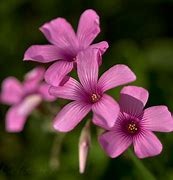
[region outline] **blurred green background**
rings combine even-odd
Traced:
[[[107,1],[95,0],[90,1],[84,0],[69,1],[61,0],[0,0],[0,82],[8,76],[15,76],[21,80],[24,74],[37,64],[35,63],[22,61],[23,55],[26,49],[33,44],[47,44],[47,41],[38,29],[42,24],[58,16],[66,18],[76,28],[80,14],[86,9],[91,8],[95,9],[100,16],[102,33],[96,38],[95,43],[106,39],[109,43],[110,47],[103,57],[103,64],[101,68],[101,73],[116,63],[127,64],[136,74],[138,78],[134,84],[147,88],[150,92],[150,98],[147,106],[166,104],[172,112],[173,110],[173,6],[173,0],[105,0]],[[91,149],[85,174],[81,176],[78,172],[78,142],[81,129],[84,124],[80,124],[76,129],[67,134],[58,134],[48,130],[54,115],[58,112],[58,107],[63,105],[68,102],[59,100],[53,104],[45,103],[29,117],[24,132],[17,134],[12,134],[5,132],[4,126],[5,118],[5,113],[9,107],[5,105],[0,105],[0,180],[16,179],[18,180],[22,179],[45,180],[49,179],[72,180],[80,179],[101,180],[107,179],[111,180],[115,179],[126,180],[140,180],[145,179],[150,180],[149,171],[152,176],[160,180],[173,180],[173,133],[165,134],[157,133],[164,146],[163,153],[159,156],[138,161],[131,153],[127,152],[115,159],[109,159],[101,149],[97,141],[97,130],[92,126],[92,140]],[[111,91],[109,93],[117,99],[121,87]]]

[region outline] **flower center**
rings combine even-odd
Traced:
[[[135,134],[138,130],[138,125],[133,121],[131,122],[127,125],[127,131],[131,134]]]
[[[93,103],[97,102],[100,98],[101,96],[98,94],[94,93],[91,95],[91,99],[92,103]]]

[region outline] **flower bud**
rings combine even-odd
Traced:
[[[80,138],[79,141],[79,171],[80,173],[84,173],[87,159],[88,154],[91,141],[90,130],[90,122],[89,120],[83,128],[81,132]]]

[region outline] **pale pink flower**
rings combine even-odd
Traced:
[[[99,137],[99,141],[102,147],[110,157],[114,158],[118,156],[124,152],[129,146],[133,144],[135,153],[139,158],[143,158],[157,155],[161,153],[162,149],[162,144],[154,134],[152,131],[164,132],[168,132],[173,131],[173,119],[171,116],[171,114],[166,106],[155,106],[144,109],[144,107],[148,99],[148,91],[143,88],[134,86],[128,86],[121,89],[120,104],[120,112],[116,122],[115,121],[114,127],[110,129],[106,124],[99,124],[105,129],[107,129],[107,131]],[[94,118],[99,118],[98,116]]]
[[[26,74],[24,81],[22,85],[15,77],[9,77],[4,80],[2,84],[1,101],[3,103],[11,106],[6,115],[6,130],[9,132],[19,132],[23,130],[24,126],[24,125],[29,114],[31,114],[34,109],[43,101],[41,100],[51,101],[55,100],[55,97],[51,96],[48,92],[49,86],[46,82],[42,82],[45,70],[41,67],[38,67]]]
[[[134,81],[136,77],[132,71],[128,67],[124,65],[118,65],[114,66],[107,71],[98,79],[98,64],[101,60],[100,52],[96,49],[88,49],[85,51],[83,51],[78,54],[77,59],[79,62],[77,67],[77,71],[79,79],[81,83],[70,77],[69,79],[63,86],[55,87],[52,86],[49,91],[54,96],[66,99],[74,100],[74,101],[65,106],[58,114],[55,118],[54,124],[54,128],[59,131],[64,131],[64,132],[72,130],[89,112],[91,110],[96,114],[103,118],[110,128],[113,126],[117,116],[119,112],[119,106],[117,102],[110,96],[104,93],[105,91],[124,84]],[[99,118],[98,121],[94,121],[95,125],[101,123]]]
[[[93,48],[98,48],[102,54],[105,52],[108,47],[108,43],[104,41],[96,44],[91,44],[96,37],[100,33],[99,17],[95,11],[91,9],[87,9],[89,10],[84,11],[80,18],[77,30],[77,33],[75,33],[71,25],[63,18],[57,18],[49,22],[44,24],[40,29],[47,39],[51,44],[49,45],[34,45],[29,48],[25,53],[24,60],[30,60],[45,63],[51,62],[55,61],[47,70],[45,74],[45,79],[47,83],[57,87],[63,79],[73,68],[77,61],[76,57],[79,52],[88,48],[88,47]]]

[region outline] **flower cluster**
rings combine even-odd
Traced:
[[[23,84],[20,83],[17,79],[13,77],[9,77],[4,80],[2,84],[2,90],[0,98],[1,102],[5,104],[13,106],[8,110],[8,111],[6,115],[6,130],[9,132],[19,132],[23,130],[24,126],[25,123],[28,116],[43,100],[47,101],[51,101],[55,100],[55,97],[50,95],[48,92],[50,85],[44,82],[42,82],[44,76],[45,70],[43,67],[37,67],[29,72],[25,75]]]
[[[60,98],[71,100],[71,102],[61,109],[56,116],[53,122],[54,129],[61,132],[68,132],[75,128],[91,110],[93,112],[92,123],[104,129],[106,131],[99,136],[99,142],[108,155],[113,158],[118,156],[122,153],[132,144],[134,145],[134,151],[139,158],[143,158],[158,155],[162,149],[162,145],[152,131],[167,132],[173,131],[173,119],[170,112],[166,106],[156,106],[145,109],[143,109],[148,99],[148,91],[142,87],[132,86],[127,86],[122,89],[120,93],[120,100],[118,102],[105,92],[118,86],[127,84],[136,80],[136,76],[128,66],[121,64],[115,65],[106,71],[99,78],[99,68],[102,63],[102,57],[108,48],[108,43],[104,41],[94,44],[92,42],[100,32],[99,17],[94,10],[88,9],[81,15],[76,34],[69,23],[63,18],[58,18],[44,24],[40,29],[50,43],[49,45],[34,45],[27,49],[24,55],[24,60],[27,61],[29,60],[41,63],[52,63],[45,72],[43,68],[36,68],[26,75],[23,85],[13,77],[6,78],[2,85],[1,101],[12,106],[7,113],[6,120],[6,129],[9,131],[22,131],[26,118],[37,105],[43,100],[51,101]],[[81,137],[79,146],[80,150],[80,164],[81,172],[83,172],[86,160],[90,138],[88,127],[90,126],[87,124]],[[78,80],[75,79],[68,74],[73,70],[77,70]],[[44,75],[45,83],[40,83]]]

